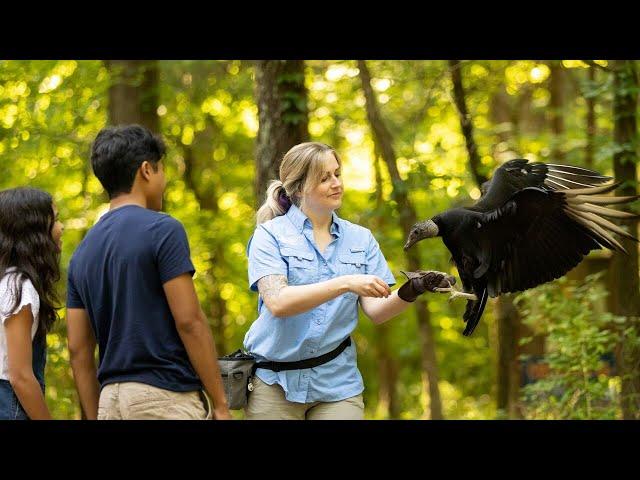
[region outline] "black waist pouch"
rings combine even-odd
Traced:
[[[229,409],[238,410],[244,408],[248,400],[248,393],[253,390],[252,379],[255,372],[256,358],[242,350],[237,350],[231,354],[223,357],[218,358],[224,389]]]

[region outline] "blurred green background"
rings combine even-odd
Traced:
[[[255,227],[255,209],[283,153],[293,144],[308,138],[333,145],[342,157],[345,194],[340,216],[372,230],[399,284],[412,260],[424,268],[457,273],[440,239],[421,242],[415,249],[419,258],[407,258],[402,250],[408,220],[425,219],[456,205],[469,205],[480,196],[478,180],[489,176],[502,162],[517,157],[590,167],[608,175],[625,176],[627,192],[636,188],[638,86],[635,61],[522,60],[420,61],[98,61],[0,61],[0,189],[29,184],[53,193],[65,226],[60,295],[63,299],[69,257],[88,230],[108,208],[108,201],[88,162],[91,142],[100,129],[109,124],[140,122],[161,133],[167,144],[165,210],[183,223],[189,235],[198,293],[221,355],[237,349],[256,314],[257,295],[248,290],[245,246]],[[363,316],[354,335],[365,385],[366,419],[637,418],[639,381],[637,243],[634,261],[617,261],[607,252],[594,252],[568,276],[519,295],[490,300],[480,325],[471,338],[461,337],[464,302],[434,294],[384,325],[376,327]],[[69,362],[64,319],[48,334],[47,401],[56,419],[81,418]]]

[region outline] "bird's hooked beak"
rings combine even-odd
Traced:
[[[417,242],[426,238],[430,238],[435,237],[439,235],[439,230],[437,225],[431,220],[427,220],[427,221],[416,224],[411,230],[404,246],[404,250],[407,250]]]

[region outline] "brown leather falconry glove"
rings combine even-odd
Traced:
[[[451,275],[437,271],[426,271],[421,270],[414,272],[407,272],[401,271],[409,280],[398,289],[398,296],[405,301],[412,302],[416,300],[418,296],[428,291],[435,292],[435,288],[446,288],[456,284],[456,279]]]

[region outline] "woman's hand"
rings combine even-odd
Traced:
[[[347,286],[349,291],[354,293],[359,296],[367,297],[386,298],[391,295],[391,291],[387,283],[378,276],[365,274],[360,274],[356,275],[347,275]]]

